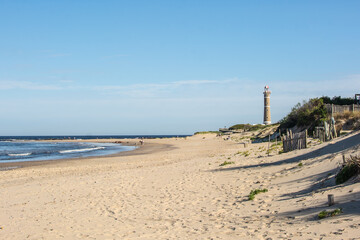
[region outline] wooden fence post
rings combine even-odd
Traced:
[[[328,205],[330,206],[334,205],[335,201],[334,203],[334,195],[333,194],[329,194],[328,197]]]

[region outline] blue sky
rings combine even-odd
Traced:
[[[276,122],[286,115],[295,104],[312,97],[333,96],[353,97],[355,92],[360,93],[360,1],[213,1],[209,0],[175,1],[19,1],[0,1],[0,110],[1,114],[0,135],[167,134],[191,134],[196,131],[211,130],[239,123],[262,123],[263,113],[263,87],[268,84],[272,90],[271,101],[272,121]]]

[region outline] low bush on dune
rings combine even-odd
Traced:
[[[201,131],[199,132],[195,132],[194,135],[205,134],[221,134],[221,132],[217,131]]]
[[[318,214],[318,218],[321,219],[329,217],[332,217],[340,214],[341,212],[342,214],[342,209],[338,208],[332,211],[328,211],[324,210],[322,211]]]
[[[360,174],[360,157],[358,156],[350,156],[342,166],[338,174],[335,176],[336,184],[341,184],[345,182],[351,178],[355,176]]]
[[[321,122],[327,119],[327,111],[324,105],[323,99],[316,98],[305,101],[301,104],[299,103],[293,107],[290,113],[285,117],[279,121],[281,129],[285,129],[292,128],[296,126],[302,128],[308,128],[310,134],[314,130],[315,126],[320,126]]]
[[[255,196],[256,195],[260,193],[264,193],[269,191],[266,189],[254,189],[256,190],[251,190],[251,191],[248,197],[248,200],[254,200]]]
[[[350,105],[355,103],[354,98],[348,97],[350,98],[346,98],[339,96],[335,96],[332,98],[331,98],[327,96],[324,96],[320,98],[323,100],[324,104],[328,104],[341,105]]]

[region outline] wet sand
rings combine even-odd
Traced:
[[[139,144],[137,140],[129,139],[111,139],[107,140],[90,139],[86,140],[75,140],[71,141],[67,140],[54,140],[51,142],[62,142],[60,141],[69,142],[86,142],[109,143],[117,143],[121,142],[121,145],[126,146],[136,146],[137,148],[133,150],[129,151],[120,152],[115,154],[111,154],[103,156],[96,156],[73,158],[69,158],[50,160],[33,161],[15,162],[0,163],[0,171],[4,171],[9,170],[26,167],[30,167],[35,166],[53,164],[60,164],[63,162],[76,161],[80,161],[89,159],[106,158],[110,158],[123,156],[138,155],[149,154],[173,148],[173,146],[169,144],[165,144],[149,143],[142,145]]]

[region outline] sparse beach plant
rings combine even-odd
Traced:
[[[258,124],[254,125],[248,124],[237,124],[232,126],[228,129],[232,130],[236,130],[249,131],[255,131],[267,128],[268,128],[272,125],[266,125]]]
[[[273,147],[282,146],[283,142],[282,144],[282,141],[278,141],[280,142],[274,143],[270,146]]]
[[[248,197],[248,200],[254,200],[255,196],[256,195],[260,193],[263,193],[268,192],[268,189],[264,188],[266,189],[259,189],[251,190],[251,191]]]
[[[243,154],[245,157],[249,156],[250,155],[249,151],[244,151]]]
[[[303,165],[302,161],[301,163],[300,161],[298,164],[299,167],[302,167]]]
[[[351,178],[359,174],[360,174],[360,157],[358,156],[350,156],[342,166],[339,172],[335,177],[336,181],[336,184],[341,184],[345,182]]]
[[[342,214],[342,209],[340,208],[338,208],[332,211],[328,211],[324,210],[319,213],[318,216],[319,219],[323,219],[328,217],[332,217],[340,214],[341,212]]]
[[[219,165],[219,166],[223,166],[231,164],[234,164],[236,162],[232,162],[224,161],[224,162]]]
[[[201,131],[199,132],[195,132],[194,135],[205,134],[217,134],[222,135],[222,133],[218,131]]]
[[[346,129],[349,130],[356,130],[360,128],[360,112],[358,111],[353,112],[351,111],[344,111],[346,112],[338,113],[334,114],[334,117],[337,124],[336,126],[339,131],[340,131],[340,135],[345,133],[341,133],[341,130],[343,130],[343,127],[346,126]]]
[[[250,152],[249,151],[245,151],[243,152],[239,151],[234,155],[242,155],[246,157],[250,155]]]

